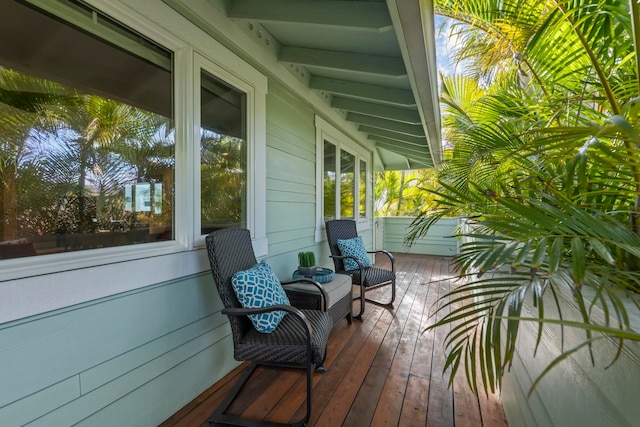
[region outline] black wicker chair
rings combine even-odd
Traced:
[[[360,312],[353,316],[360,319],[365,309],[365,300],[374,304],[389,308],[393,308],[393,304],[396,294],[396,284],[395,261],[393,255],[389,252],[384,250],[372,251],[367,251],[367,253],[378,253],[386,255],[389,259],[391,263],[391,270],[384,269],[376,267],[365,267],[362,262],[355,257],[351,256],[342,256],[337,240],[342,239],[350,239],[358,236],[356,224],[354,220],[330,220],[325,223],[327,238],[336,272],[351,275],[353,284],[360,287],[360,295],[353,299],[360,299]],[[382,287],[387,285],[391,286],[391,298],[389,302],[382,302],[366,298],[365,293],[370,290]],[[345,258],[352,258],[358,265],[360,269],[352,270],[345,270],[344,263]]]
[[[206,245],[214,280],[219,294],[224,306],[222,313],[228,316],[232,332],[234,347],[234,356],[237,361],[252,361],[234,387],[221,403],[209,420],[209,423],[238,426],[303,426],[307,424],[311,413],[312,376],[314,369],[323,372],[322,364],[325,360],[328,337],[333,322],[327,311],[302,309],[287,305],[280,305],[256,309],[246,309],[242,307],[235,295],[231,282],[233,274],[239,271],[249,269],[257,263],[252,246],[249,231],[244,229],[224,229],[215,231],[206,237]],[[228,408],[258,365],[301,368],[306,369],[307,387],[307,413],[303,420],[290,424],[248,419],[225,413]],[[275,310],[283,310],[288,312],[272,333],[260,333],[253,326],[247,315],[262,313]]]

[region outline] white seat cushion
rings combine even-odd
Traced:
[[[351,292],[352,280],[349,275],[341,274],[335,274],[333,281],[319,284],[324,290],[327,295],[327,309],[331,308],[334,304],[343,298],[343,297]],[[306,292],[320,295],[320,291],[313,285],[301,283],[295,283],[293,284],[287,285],[287,289]]]

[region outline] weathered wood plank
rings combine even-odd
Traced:
[[[283,398],[269,413],[265,418],[271,420],[296,420],[295,416],[302,417],[303,411],[306,411],[306,377],[302,374],[288,395]],[[348,324],[345,320],[338,323],[334,328],[332,332],[332,338],[329,343],[327,351],[327,356],[324,365],[327,370],[331,370],[336,359],[341,353],[344,346],[348,342],[354,331],[354,328],[347,328]],[[313,407],[317,408],[316,396],[319,394],[316,392],[318,382],[327,374],[315,373],[313,378],[314,390],[314,394],[312,397]]]
[[[375,321],[367,324],[365,323],[360,324],[354,323],[357,329],[345,348],[328,371],[323,374],[314,391],[314,408],[310,425],[314,424],[319,416],[328,405],[330,411],[334,410],[338,402],[334,397],[339,389],[342,389],[345,378],[355,364],[357,367],[359,361],[358,356],[363,353],[363,349],[369,341],[373,329],[377,322],[377,318],[382,314],[382,308],[376,307],[366,314]],[[333,401],[334,405],[329,405],[329,401]],[[343,400],[346,402],[350,404],[351,400]]]
[[[384,404],[378,405],[371,426],[398,425],[401,415],[403,405],[406,395],[413,357],[416,345],[422,313],[427,293],[427,288],[420,285],[421,276],[414,272],[410,285],[415,296],[412,302],[402,335],[400,340],[382,392]]]
[[[242,413],[245,416],[252,419],[268,419],[272,421],[286,422],[286,419],[282,419],[268,418],[267,416],[273,408],[274,402],[277,407],[282,404],[286,405],[288,401],[287,397],[290,391],[301,378],[306,378],[304,370],[299,370],[288,369],[286,370],[274,370],[276,373],[275,378],[270,382],[265,382],[267,387],[261,388],[260,395],[256,397]]]
[[[425,303],[421,312],[421,317],[418,321],[418,334],[410,367],[409,379],[407,385],[406,396],[402,406],[401,415],[398,425],[410,427],[415,426],[424,426],[427,414],[427,406],[430,384],[431,364],[433,348],[433,333],[427,333],[425,330],[430,320],[430,308],[435,303],[438,293],[436,288],[431,286],[431,273],[436,265],[439,272],[440,259],[430,258],[425,270],[429,272],[429,276],[423,275],[420,287],[425,289],[426,293]]]
[[[393,318],[388,310],[382,309],[382,312],[373,329],[361,349],[353,360],[352,366],[345,372],[339,386],[325,408],[321,415],[317,421],[317,425],[324,425],[328,426],[341,425],[348,413],[355,398],[367,376],[372,363],[381,346],[387,330]],[[364,323],[368,322],[369,316],[366,310],[363,319]]]
[[[404,393],[404,387],[397,383],[402,382],[401,378],[392,378],[394,370],[393,364],[396,359],[398,350],[411,312],[411,308],[415,300],[416,286],[411,286],[417,264],[413,262],[400,269],[405,273],[398,277],[403,279],[398,285],[403,288],[407,286],[407,291],[395,309],[395,317],[384,340],[383,347],[385,351],[378,354],[371,368],[380,369],[386,374],[375,391],[379,397],[377,405],[373,405],[371,400],[367,402],[362,400],[359,404],[368,409],[367,418],[357,418],[353,420],[373,421],[376,416],[380,419],[384,419],[397,403],[396,393]]]
[[[454,426],[453,407],[453,399],[452,392],[448,387],[447,377],[442,375],[446,360],[442,343],[450,329],[448,326],[436,328],[433,333],[435,334],[434,341],[432,365],[431,369],[432,373],[430,384],[430,388],[427,415],[427,427],[443,427]],[[439,291],[439,296],[449,291],[449,282],[444,280],[433,282]],[[448,270],[448,264],[441,263],[440,268],[440,277],[447,277],[449,273]],[[438,320],[448,313],[448,310],[443,310],[436,315],[435,320]]]

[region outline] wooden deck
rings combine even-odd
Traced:
[[[447,378],[442,375],[444,360],[442,341],[446,330],[423,333],[424,328],[433,320],[430,316],[433,303],[449,288],[449,260],[445,258],[403,254],[396,254],[396,261],[398,292],[392,311],[368,303],[362,322],[354,320],[351,326],[343,319],[334,328],[330,337],[325,373],[315,373],[310,426],[393,426],[466,427],[493,426],[498,427],[507,425],[499,398],[495,396],[473,395],[469,390],[464,377],[457,378],[451,388],[447,388]],[[259,369],[228,412],[242,413],[246,416],[274,421],[300,420],[305,414],[305,380],[302,370]],[[207,420],[246,364],[242,364],[163,423],[161,427],[178,426],[185,427],[208,426]]]

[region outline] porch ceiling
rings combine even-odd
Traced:
[[[260,31],[261,40],[269,39],[276,49],[278,61],[323,98],[348,121],[354,123],[359,131],[376,145],[384,170],[425,168],[437,165],[441,158],[440,118],[438,101],[432,1],[381,0],[228,0],[226,9],[227,17],[244,30]]]

